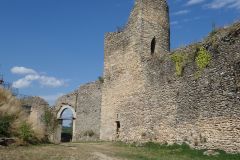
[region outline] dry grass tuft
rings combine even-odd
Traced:
[[[20,101],[13,96],[12,95],[10,92],[0,88],[0,116],[3,115],[7,115],[14,116],[17,121],[15,121],[13,126],[19,126],[20,123],[24,121],[27,121],[27,116],[25,112],[21,107],[21,105]]]
[[[24,143],[29,141],[30,143],[33,138],[35,142],[36,141],[35,134],[32,129],[31,125],[28,121],[28,115],[25,111],[21,106],[21,102],[8,91],[4,90],[5,89],[0,88],[0,137],[16,137],[16,141],[19,142],[24,142],[21,144],[25,144],[27,143]]]

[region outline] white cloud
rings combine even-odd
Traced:
[[[65,85],[65,84],[64,80],[60,80],[54,77],[41,76],[39,79],[41,84],[44,86],[55,87],[59,87]]]
[[[227,8],[231,8],[240,10],[240,0],[213,0],[209,1],[203,0],[188,0],[185,6],[189,6],[199,4],[205,2],[207,2],[202,6],[210,9],[216,9]]]
[[[178,25],[180,23],[177,21],[173,21],[169,24],[174,25]]]
[[[34,81],[39,79],[40,78],[39,74],[38,76],[36,72],[35,74],[30,74],[25,76],[25,77],[18,80],[14,82],[13,83],[13,87],[18,88],[25,88],[29,87],[32,83]]]
[[[235,8],[240,10],[240,0],[236,1],[238,0],[236,0],[233,4],[229,5],[229,8]]]
[[[27,80],[24,78],[18,80],[14,82],[13,83],[13,87],[18,88],[26,88],[30,86],[32,82],[32,81]]]
[[[206,0],[189,0],[186,5],[188,6],[193,5],[194,5],[204,2]]]
[[[54,105],[57,99],[65,94],[62,93],[58,93],[58,94],[49,95],[45,95],[41,96],[40,97],[46,100],[50,105]]]
[[[216,9],[225,8],[223,7],[231,8],[240,9],[240,0],[213,0],[212,2],[207,4],[206,6],[211,9]]]
[[[186,14],[190,12],[189,10],[179,10],[181,11],[174,12],[173,15],[181,15]]]
[[[57,78],[44,75],[41,73],[39,73],[32,69],[23,67],[13,67],[11,70],[12,73],[15,74],[19,74],[24,75],[26,76],[14,82],[13,83],[13,87],[18,88],[26,88],[30,86],[35,81],[42,85],[42,86],[51,87],[60,87],[65,85],[65,81]]]
[[[12,73],[15,74],[25,75],[28,74],[36,74],[36,71],[32,69],[24,67],[20,67],[16,66],[17,67],[13,67],[11,70]]]

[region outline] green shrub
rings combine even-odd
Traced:
[[[184,67],[186,64],[187,58],[186,54],[182,53],[176,53],[172,55],[171,56],[172,61],[176,62],[175,63],[176,70],[176,74],[179,76],[182,76],[182,74]]]
[[[200,47],[198,53],[197,52],[197,56],[195,60],[195,61],[199,69],[202,70],[206,68],[209,64],[211,60],[211,58],[212,58],[210,54],[204,47]]]
[[[31,125],[26,122],[22,122],[19,129],[19,136],[24,142],[28,142],[31,143],[32,139],[33,141],[34,136]]]
[[[10,137],[8,138],[14,137],[24,143],[19,143],[19,145],[24,145],[30,143],[34,143],[38,141],[32,129],[31,125],[27,123],[28,118],[28,114],[25,111],[21,106],[21,102],[9,92],[5,90],[0,88],[0,136],[3,137]]]
[[[45,125],[46,126],[46,130],[47,134],[52,134],[54,132],[58,125],[58,121],[56,116],[53,111],[49,108],[45,108],[44,113],[42,117],[42,121]]]
[[[15,118],[13,117],[15,116],[5,115],[0,115],[0,137],[10,137],[12,135],[11,130],[11,125],[13,122]]]

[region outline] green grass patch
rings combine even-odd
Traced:
[[[239,160],[240,158],[240,154],[233,155],[231,154],[226,154],[226,153],[222,151],[218,151],[220,155],[214,156],[207,156],[203,154],[204,150],[196,150],[192,149],[187,145],[186,144],[180,145],[176,144],[172,145],[162,145],[150,142],[148,143],[142,145],[144,146],[140,147],[137,147],[133,145],[129,145],[120,143],[117,143],[118,146],[123,147],[127,149],[127,151],[119,153],[116,155],[119,157],[125,158],[131,160]]]

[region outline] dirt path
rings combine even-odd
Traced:
[[[93,157],[88,160],[121,160],[116,158],[110,157],[102,153],[98,152],[94,152],[93,155]]]
[[[119,158],[115,157],[115,155],[121,148],[112,145],[108,143],[65,143],[67,144],[55,145],[34,146],[28,147],[6,148],[1,148],[0,151],[0,160],[124,160]]]

